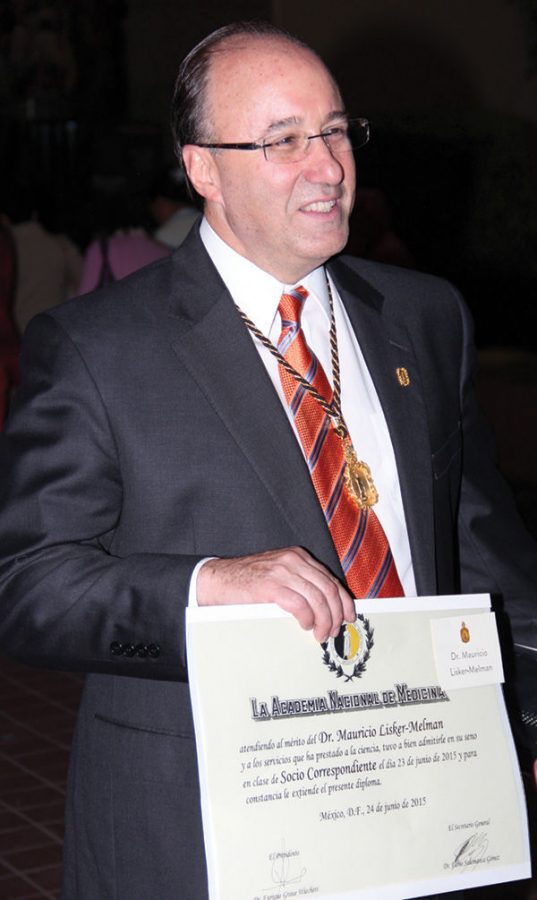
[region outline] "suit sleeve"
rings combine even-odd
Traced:
[[[105,404],[76,346],[52,317],[45,315],[34,320],[25,337],[23,370],[25,374],[7,430],[0,436],[0,649],[20,660],[45,667],[177,680],[186,678],[184,615],[191,575],[199,557],[139,552],[121,559],[110,552],[111,539],[121,514],[124,487],[121,466]]]
[[[458,523],[461,584],[462,592],[492,592],[497,595],[507,616],[515,645],[526,648],[534,656],[537,652],[537,545],[526,529],[517,510],[512,492],[497,470],[492,430],[485,422],[478,407],[472,378],[475,367],[472,325],[466,308],[459,297],[465,339],[461,383],[462,435],[462,476]]]

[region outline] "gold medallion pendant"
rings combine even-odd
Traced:
[[[360,509],[364,510],[369,508],[376,504],[378,500],[378,495],[369,466],[363,461],[358,460],[356,453],[352,445],[348,444],[345,447],[345,459],[346,465],[344,474],[347,491]]]

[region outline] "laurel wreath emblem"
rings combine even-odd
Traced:
[[[346,682],[354,679],[362,677],[371,654],[371,650],[374,645],[374,630],[371,626],[369,620],[362,615],[358,615],[357,620],[359,620],[362,624],[366,640],[366,646],[365,650],[353,667],[352,672],[347,671],[333,659],[329,649],[329,642],[327,641],[320,644],[324,652],[322,659],[323,663],[328,667],[329,671],[334,672],[337,678],[344,677]]]

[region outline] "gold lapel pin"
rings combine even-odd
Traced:
[[[410,382],[410,377],[408,372],[405,367],[398,367],[396,370],[396,374],[398,381],[401,386],[405,387],[409,386]]]

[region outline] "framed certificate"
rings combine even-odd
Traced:
[[[522,785],[499,682],[503,679],[495,621],[486,595],[409,599],[357,601],[358,621],[342,628],[338,636],[321,645],[291,617],[272,605],[206,607],[187,610],[188,664],[198,752],[204,833],[211,900],[278,900],[314,896],[319,899],[405,898],[530,877],[529,843]]]

